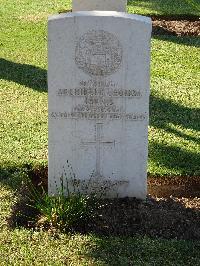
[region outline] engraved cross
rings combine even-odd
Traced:
[[[102,176],[101,171],[101,147],[104,146],[111,146],[115,145],[115,141],[107,141],[103,139],[103,123],[96,123],[95,128],[95,140],[93,141],[82,141],[81,143],[84,145],[95,145],[96,151],[96,165],[95,176],[98,177]]]

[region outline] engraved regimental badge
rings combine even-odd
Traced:
[[[121,64],[122,58],[122,47],[119,41],[116,36],[108,32],[101,30],[93,30],[88,32],[81,36],[76,46],[75,55],[75,62],[79,69],[92,76],[105,76],[110,75],[118,70]]]

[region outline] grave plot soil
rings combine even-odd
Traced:
[[[147,181],[148,183],[148,193],[153,196],[158,197],[170,197],[170,196],[182,198],[182,197],[189,198],[200,197],[200,177],[198,176],[184,176],[164,177],[151,177],[149,176]]]
[[[200,23],[199,19],[198,21],[178,20],[170,20],[158,19],[154,19],[152,25],[153,23],[153,29],[152,31],[153,35],[164,35],[183,36],[200,36]]]
[[[168,239],[187,239],[200,240],[200,198],[195,198],[191,199],[187,198],[176,198],[172,197],[168,198],[159,198],[149,195],[146,201],[141,201],[131,198],[108,200],[104,201],[104,207],[99,210],[99,215],[93,222],[86,225],[86,227],[81,229],[87,232],[94,232],[98,234],[121,236],[132,236],[137,234],[142,235],[147,235],[153,238],[160,237]]]
[[[200,240],[200,198],[179,198],[175,197],[165,198],[160,198],[149,195],[145,201],[141,201],[134,198],[114,199],[105,199],[100,201],[101,207],[97,209],[95,218],[79,225],[74,226],[69,232],[73,233],[77,232],[83,234],[94,233],[102,236],[133,236],[135,235],[148,236],[152,238],[178,239],[191,240]],[[39,229],[42,228],[51,232],[55,233],[55,229],[50,227],[45,221],[43,224],[43,220],[38,212],[29,206],[29,201],[27,203],[23,194],[20,201],[13,206],[11,216],[7,219],[8,223],[12,228],[16,226]]]
[[[100,235],[111,236],[122,236],[147,235],[153,238],[160,237],[168,239],[183,239],[200,240],[200,177],[176,177],[172,178],[168,177],[164,178],[150,177],[148,183],[149,192],[154,186],[154,191],[148,195],[146,202],[134,198],[114,199],[100,199],[101,208],[97,209],[95,219],[88,221],[84,224],[71,228],[72,232],[89,233],[93,232]],[[13,207],[11,216],[8,220],[9,224],[13,226],[15,224],[31,228],[38,227],[38,221],[40,217],[38,212],[34,212],[34,209],[26,205],[27,188],[22,188],[18,202]],[[47,189],[47,166],[46,168],[30,170],[30,177],[33,181],[34,185],[43,184]],[[163,185],[168,187],[167,194],[161,195]],[[180,188],[179,195],[171,196],[178,186]],[[52,230],[48,225],[46,230]],[[20,217],[15,214],[21,213]],[[30,224],[29,220],[35,221]],[[155,190],[156,186],[159,190]],[[31,217],[28,221],[27,217]],[[45,226],[41,224],[42,228]],[[170,192],[171,185],[171,194]]]

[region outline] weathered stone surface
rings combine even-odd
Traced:
[[[93,12],[80,12],[57,15],[49,18],[48,32],[48,82],[49,104],[49,194],[57,193],[60,186],[60,177],[68,178],[70,187],[73,182],[69,180],[74,174],[76,181],[74,185],[78,186],[81,190],[100,191],[107,197],[129,197],[146,198],[146,189],[148,133],[149,101],[149,80],[151,19],[136,15],[130,15],[125,13],[97,11]]]
[[[109,11],[113,11],[124,12],[126,11],[127,1],[128,0],[73,0],[72,3],[72,10],[73,12],[78,11],[90,11],[94,10]]]

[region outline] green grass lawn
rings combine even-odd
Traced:
[[[73,236],[61,234],[54,237],[45,232],[38,232],[22,229],[15,229],[11,231],[7,229],[5,220],[15,199],[14,190],[19,187],[18,179],[25,170],[27,164],[47,164],[47,86],[46,82],[47,56],[47,16],[62,10],[71,8],[71,2],[66,0],[55,1],[39,0],[32,1],[24,0],[2,0],[0,12],[0,91],[1,135],[0,148],[1,152],[0,203],[0,265],[46,265],[47,260],[49,265],[101,265],[200,265],[199,243],[174,240],[154,240],[147,238],[136,237],[132,238],[105,238],[92,235],[86,236],[77,235]],[[182,175],[200,175],[199,163],[200,159],[200,142],[199,138],[200,120],[199,108],[200,98],[199,90],[200,84],[199,60],[200,56],[200,37],[172,37],[160,36],[152,38],[151,81],[151,101],[150,108],[151,114],[149,130],[149,156],[148,169],[149,175],[167,176]],[[178,15],[182,14],[199,15],[199,0],[165,0],[138,1],[129,1],[128,11],[140,14],[171,14]]]
[[[147,15],[145,14],[158,15],[194,15],[199,16],[200,12],[200,4],[199,0],[175,0],[177,1],[169,0],[128,0],[128,11],[131,13],[135,13],[142,14]]]

